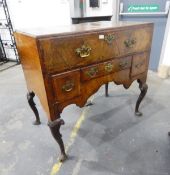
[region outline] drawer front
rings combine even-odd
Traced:
[[[86,67],[81,69],[81,80],[84,81],[85,81],[102,76],[109,74],[126,69],[130,68],[131,66],[131,62],[132,58],[130,55],[129,57],[117,58],[113,60],[106,62],[98,64],[91,66]]]
[[[53,71],[59,72],[65,70],[69,70],[69,69],[78,67],[95,63],[99,62],[101,59],[102,54],[100,53],[102,52],[101,47],[99,40],[99,35],[97,34],[90,34],[92,35],[76,36],[61,38],[42,39],[40,41],[40,46],[44,63],[45,66],[48,72],[55,72]]]
[[[119,56],[119,53],[117,45],[116,46],[115,33],[113,32],[100,32],[98,33],[85,35],[83,36],[76,36],[61,38],[54,37],[50,39],[40,39],[39,42],[40,44],[41,56],[43,60],[46,70],[51,73],[54,72],[59,72],[70,69],[88,65],[100,62],[100,61],[107,60],[114,57]]]
[[[66,100],[71,99],[79,95],[80,95],[80,78],[79,69],[78,71],[74,71],[61,74],[52,76],[52,81],[53,89],[56,101],[62,102]]]
[[[146,70],[147,72],[149,59],[149,55],[146,51],[145,53],[138,54],[133,56],[132,65],[131,77],[132,76],[134,76],[145,72]]]
[[[136,30],[131,30],[121,31],[116,34],[117,38],[117,43],[119,51],[121,56],[124,55],[139,52],[146,51],[150,50],[152,37],[152,27],[143,27],[145,28],[134,29]]]
[[[100,40],[99,38],[101,52],[100,55],[101,53],[101,58],[102,60],[106,60],[116,57],[120,56],[120,55],[117,44],[117,33],[113,31],[108,31],[110,32],[103,32],[99,33],[99,36]]]
[[[129,57],[125,57],[119,58],[114,59],[114,60],[103,63],[102,70],[104,74],[107,74],[117,72],[122,70],[127,69],[131,67],[131,62],[132,58],[130,55]]]
[[[88,80],[99,77],[103,75],[102,68],[102,64],[95,64],[97,65],[90,66],[83,68],[82,68],[80,72],[81,72],[81,80],[85,81]]]

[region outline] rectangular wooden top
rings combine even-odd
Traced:
[[[116,22],[110,21],[101,21],[99,22],[91,22],[87,23],[75,24],[63,26],[50,27],[36,28],[31,28],[16,30],[17,33],[22,33],[22,34],[36,38],[48,37],[55,36],[72,34],[79,33],[87,33],[93,31],[98,31],[106,29],[114,29],[112,28],[118,29],[126,27],[135,26],[133,27],[140,25],[151,25],[154,23],[144,22],[134,22],[120,21]]]

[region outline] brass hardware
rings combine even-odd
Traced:
[[[113,64],[109,63],[105,65],[105,71],[110,72],[113,70]]]
[[[87,45],[83,44],[80,48],[78,48],[75,50],[76,54],[80,56],[82,58],[88,57],[90,55],[90,51],[93,50]]]
[[[116,39],[115,34],[108,34],[108,35],[104,37],[104,39],[108,44],[112,44],[113,40],[115,40]]]
[[[119,67],[122,68],[123,68],[127,67],[128,63],[127,61],[125,62],[123,62],[119,63]]]
[[[91,78],[96,76],[98,72],[98,68],[96,67],[92,67],[94,68],[90,68],[87,72],[86,70],[86,74],[90,77],[91,77]]]
[[[142,62],[141,62],[135,65],[136,68],[139,68],[144,65],[144,61]]]
[[[134,39],[128,39],[124,41],[124,46],[125,44],[126,48],[133,48],[133,47],[136,43],[136,39],[132,38]]]
[[[66,92],[70,92],[74,87],[74,82],[69,80],[70,81],[66,81],[65,85],[62,86],[62,90]]]

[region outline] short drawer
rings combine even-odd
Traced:
[[[132,58],[130,55],[129,57],[117,58],[110,61],[105,62],[98,64],[97,64],[83,68],[81,70],[81,80],[84,81],[88,80],[102,76],[109,74],[126,69],[130,68],[131,66],[131,62]]]
[[[130,56],[126,57],[118,58],[111,60],[113,61],[104,62],[102,66],[102,71],[104,74],[108,74],[120,71],[126,69],[130,68],[131,67],[131,63],[132,57]]]
[[[100,63],[101,64],[97,64],[83,68],[82,67],[80,73],[81,71],[81,80],[84,81],[99,77],[103,75],[102,68],[102,64]]]
[[[152,30],[153,30],[151,26],[147,26],[149,27],[137,28],[139,29],[130,30],[120,31],[115,34],[117,38],[117,45],[121,56],[128,54],[130,54],[138,52],[142,52],[150,50],[151,43],[152,39]]]
[[[66,100],[71,99],[79,95],[80,95],[80,75],[79,70],[75,70],[77,71],[73,71],[61,74],[55,75],[52,76],[52,82],[54,94],[57,101],[62,102]]]
[[[139,74],[144,73],[146,71],[147,71],[149,59],[149,54],[146,52],[143,53],[134,55],[133,58],[132,63],[132,67],[131,76],[135,76]]]

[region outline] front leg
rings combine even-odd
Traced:
[[[143,113],[139,112],[139,106],[141,102],[145,96],[147,92],[148,87],[146,83],[144,83],[140,80],[138,78],[137,82],[139,83],[139,88],[141,92],[136,103],[135,111],[135,115],[138,116],[142,116],[142,114]]]
[[[49,127],[52,134],[54,138],[57,142],[59,145],[61,153],[60,160],[62,162],[66,160],[67,158],[67,156],[65,152],[64,144],[62,138],[62,134],[61,136],[60,129],[61,125],[64,125],[64,120],[63,120],[59,118],[53,121],[49,121],[48,124]]]
[[[34,113],[36,118],[35,122],[32,124],[36,125],[40,125],[41,124],[38,111],[36,107],[36,104],[35,104],[33,99],[35,95],[35,93],[33,92],[28,92],[27,94],[27,98],[29,105]]]

